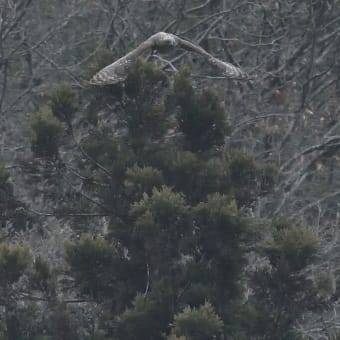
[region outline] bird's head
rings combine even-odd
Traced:
[[[157,33],[151,37],[152,41],[152,49],[160,53],[166,53],[172,50],[176,47],[178,43],[176,37],[171,34],[163,32],[158,32],[160,33]]]

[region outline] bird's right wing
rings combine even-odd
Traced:
[[[201,55],[205,58],[208,63],[222,71],[222,75],[226,77],[241,80],[248,80],[249,78],[248,74],[242,70],[240,68],[216,58],[199,46],[181,38],[177,37],[179,46],[189,51],[195,52]]]
[[[212,56],[206,58],[207,62],[211,64],[213,66],[221,70],[222,71],[222,75],[227,77],[229,78],[241,80],[248,80],[249,78],[248,74],[238,67],[235,66],[229,63],[223,61]]]

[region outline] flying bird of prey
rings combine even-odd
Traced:
[[[102,69],[92,77],[89,84],[96,85],[103,85],[114,84],[125,81],[128,76],[129,71],[136,61],[139,56],[149,49],[162,53],[172,50],[178,47],[182,48],[191,52],[196,52],[205,58],[207,62],[221,71],[221,75],[230,78],[241,80],[247,80],[249,79],[248,75],[239,68],[234,66],[230,63],[224,62],[216,58],[199,46],[170,33],[158,32],[150,37],[139,45],[138,47],[116,61]]]

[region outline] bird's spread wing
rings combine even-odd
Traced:
[[[105,67],[95,74],[90,81],[90,84],[95,85],[103,85],[114,84],[125,81],[128,76],[129,72],[131,68],[135,63],[138,57],[146,50],[151,47],[151,42],[149,38],[141,44],[135,49],[119,59],[113,63]]]
[[[216,67],[222,71],[222,75],[229,78],[241,80],[248,80],[249,78],[248,74],[247,74],[242,70],[240,68],[216,58],[212,56],[206,59],[212,66]]]
[[[208,63],[222,71],[222,75],[229,78],[244,80],[248,80],[249,78],[247,74],[239,68],[229,63],[220,60],[216,58],[199,46],[178,37],[172,34],[162,32],[158,32],[149,38],[132,51],[118,60],[104,68],[94,75],[90,81],[90,84],[95,85],[101,85],[114,84],[125,81],[131,68],[134,64],[139,56],[148,49],[152,47],[158,48],[160,51],[174,48],[178,46],[189,51],[197,53],[203,56]]]
[[[241,80],[248,80],[249,78],[248,74],[243,71],[240,68],[216,58],[199,46],[192,43],[186,40],[177,37],[178,41],[178,44],[180,47],[189,51],[195,52],[201,55],[205,58],[208,63],[222,71],[222,75],[226,77]]]
[[[123,81],[127,78],[129,69],[133,65],[135,57],[126,55],[118,60],[102,69],[92,77],[89,84],[96,85],[100,85],[115,84]]]

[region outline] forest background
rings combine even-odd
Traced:
[[[97,0],[0,0],[0,222],[0,339],[12,340],[83,339],[194,340],[205,339],[338,339],[340,323],[338,312],[340,188],[339,154],[340,138],[339,110],[340,90],[340,2],[336,0],[238,0]],[[124,84],[93,88],[86,83],[95,72],[128,52],[150,36],[159,31],[169,32],[196,43],[220,59],[241,67],[252,76],[249,82],[224,79],[199,56],[179,49],[167,54],[148,53],[136,63]]]

